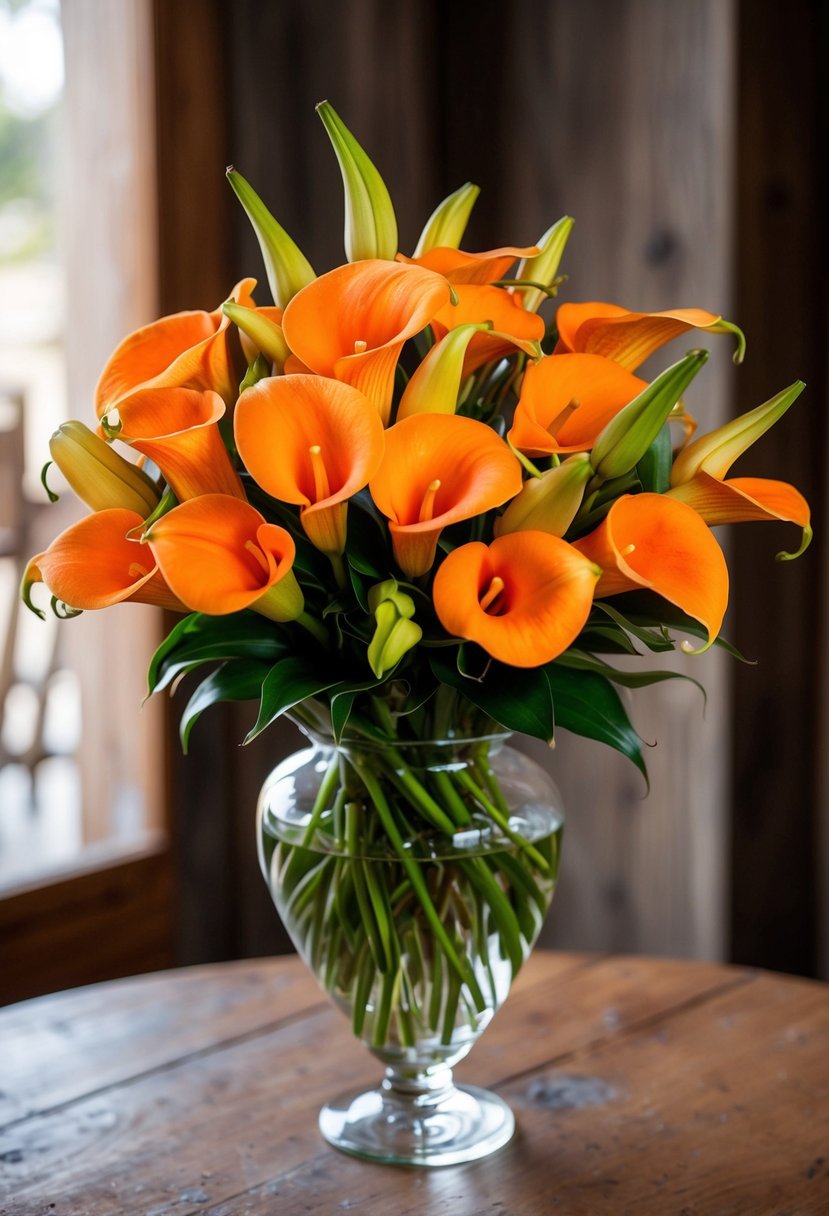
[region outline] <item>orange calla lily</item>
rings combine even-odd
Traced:
[[[145,537],[162,573],[183,602],[195,611],[216,615],[232,613],[249,607],[277,621],[294,620],[302,614],[304,606],[302,593],[292,569],[295,553],[294,540],[284,528],[269,522],[247,502],[223,494],[207,494],[177,506],[150,526]]]
[[[546,357],[528,367],[525,373],[512,427],[508,437],[513,446],[529,456],[539,456],[556,452],[589,451],[608,422],[646,387],[646,382],[627,371],[613,360],[590,354],[566,354]]]
[[[558,657],[574,640],[587,621],[599,572],[592,562],[564,540],[542,532],[528,531],[501,536],[488,545],[476,542],[458,547],[447,556],[434,578],[433,597],[438,618],[449,634],[476,642],[493,657],[515,667],[534,667]]]
[[[56,598],[74,609],[83,610],[102,609],[127,600],[159,606],[178,611],[187,610],[162,577],[155,562],[147,560],[147,551],[127,535],[144,525],[141,514],[122,508],[112,508],[99,511],[81,520],[61,533],[44,552],[31,559],[24,575],[22,586],[24,601],[31,605],[29,596],[31,587],[35,582],[44,582]]]
[[[795,523],[804,531],[800,548],[794,554],[780,553],[779,557],[798,557],[809,544],[812,535],[809,504],[800,492],[790,484],[776,480],[757,478],[738,478],[722,480],[700,470],[692,478],[668,491],[666,497],[682,501],[694,509],[708,525],[755,521],[778,520]]]
[[[574,543],[576,548],[603,570],[596,590],[597,599],[644,587],[651,589],[700,622],[707,629],[710,645],[719,633],[728,600],[728,572],[722,551],[698,513],[686,504],[662,494],[644,493],[617,498],[602,524],[592,533]]]
[[[378,468],[384,451],[384,431],[378,413],[362,392],[348,384],[312,375],[292,375],[261,380],[242,394],[235,409],[235,437],[240,456],[256,482],[276,499],[301,506],[301,521],[311,541],[325,553],[341,554],[345,546],[347,500],[364,487]]]
[[[745,339],[738,327],[719,316],[702,309],[684,309],[648,313],[634,312],[613,304],[596,302],[562,304],[557,311],[558,344],[555,353],[570,352],[592,353],[612,359],[630,371],[635,371],[657,348],[692,328],[712,333],[733,333],[738,339],[735,362],[741,362],[745,348]]]
[[[490,323],[494,329],[476,334],[469,344],[464,361],[463,374],[468,375],[485,363],[513,353],[516,347],[533,357],[538,357],[540,352],[538,346],[545,333],[544,321],[537,313],[527,311],[523,306],[520,293],[512,293],[503,288],[462,283],[454,288],[457,302],[445,304],[432,319],[432,326],[437,342],[448,332],[460,325]]]
[[[459,415],[422,414],[403,419],[386,432],[384,457],[369,486],[374,501],[388,519],[397,563],[410,578],[425,574],[433,565],[438,538],[443,528],[499,506],[519,492],[523,483],[520,464],[504,442],[491,428],[475,420]]]
[[[179,388],[151,388],[137,391],[122,401],[118,407],[105,417],[104,424],[120,439],[156,463],[178,499],[183,501],[206,493],[222,493],[244,498],[244,491],[216,425],[225,413],[225,405],[218,393]]]
[[[163,387],[186,387],[217,392],[230,405],[235,399],[239,380],[228,345],[229,319],[224,313],[221,305],[212,312],[196,311],[181,312],[163,318],[137,330],[120,343],[104,368],[95,391],[96,414],[100,418],[138,388]],[[255,279],[245,278],[235,286],[230,296],[239,304],[248,307],[254,306],[251,293],[256,283]]]
[[[310,283],[293,297],[283,315],[283,332],[293,354],[316,374],[348,383],[361,390],[375,407],[385,425],[389,419],[395,369],[405,341],[424,329],[449,298],[451,288],[443,277],[421,267],[374,259],[343,265]]]
[[[517,259],[532,258],[540,253],[538,247],[506,247],[479,253],[466,252],[454,248],[437,246],[420,256],[410,258],[398,253],[397,260],[409,264],[418,265],[442,275],[454,284],[490,284],[505,277],[508,270]]]

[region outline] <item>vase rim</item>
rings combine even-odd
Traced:
[[[314,729],[304,724],[297,723],[299,728],[313,743],[344,752],[362,750],[381,750],[391,747],[402,749],[456,748],[479,744],[504,744],[512,737],[513,732],[505,730],[471,735],[459,734],[449,734],[436,738],[409,739],[375,738],[367,736],[341,738],[338,742],[332,735]]]

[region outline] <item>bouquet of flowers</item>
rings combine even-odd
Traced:
[[[694,655],[717,641],[728,599],[727,563],[711,527],[749,520],[787,520],[803,530],[796,557],[810,541],[809,506],[794,487],[779,481],[729,476],[732,464],[792,405],[804,386],[798,381],[742,416],[701,437],[683,398],[708,356],[695,348],[650,381],[638,373],[651,353],[680,335],[731,337],[740,362],[745,343],[738,327],[698,307],[646,314],[607,303],[560,303],[548,320],[542,314],[564,283],[558,271],[573,220],[561,218],[531,247],[469,252],[459,248],[478,189],[469,183],[444,200],[429,218],[411,257],[400,253],[392,200],[375,166],[327,102],[318,108],[339,162],[345,189],[345,263],[319,276],[244,178],[232,168],[227,175],[258,236],[274,304],[254,303],[254,279],[242,279],[219,308],[168,316],[126,337],[105,366],[96,391],[97,432],[69,421],[51,439],[51,457],[92,512],[29,562],[22,593],[30,607],[33,584],[45,583],[61,616],[127,601],[157,604],[180,615],[149,666],[150,691],[174,687],[184,674],[201,672],[180,720],[183,744],[203,710],[221,700],[258,700],[250,740],[285,712],[330,746],[311,800],[291,829],[274,827],[262,857],[294,937],[373,1048],[406,1053],[423,1041],[457,1059],[459,1027],[475,1028],[504,995],[499,966],[514,974],[532,944],[555,877],[557,833],[516,817],[491,757],[493,736],[515,730],[549,741],[559,726],[613,746],[645,771],[641,744],[618,690],[676,677],[672,671],[616,669],[612,657],[671,650],[677,643]],[[471,832],[489,845],[451,867],[434,843]],[[413,762],[410,745],[455,743],[451,763]]]

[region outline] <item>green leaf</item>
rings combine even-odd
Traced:
[[[260,708],[256,723],[243,741],[248,744],[282,714],[307,698],[313,697],[335,685],[338,681],[330,676],[324,676],[311,668],[301,659],[291,656],[280,660],[271,669],[262,686]]]
[[[244,611],[225,616],[211,616],[195,613],[180,620],[152,656],[148,671],[148,689],[150,694],[162,691],[181,672],[210,661],[244,658],[254,658],[264,661],[274,661],[291,649],[290,637],[278,626],[255,612]]]
[[[260,697],[262,685],[269,671],[268,665],[255,660],[239,660],[224,663],[204,680],[196,688],[181,715],[179,730],[183,751],[187,753],[190,735],[194,725],[205,709],[218,702],[251,700]]]
[[[633,621],[618,609],[605,601],[594,601],[594,610],[603,613],[622,629],[631,634],[640,641],[652,651],[657,653],[671,650],[675,648],[675,644],[661,624],[663,617],[661,611],[655,613],[655,619],[651,618],[638,623]]]
[[[643,590],[627,593],[618,598],[622,601],[629,624],[641,628],[657,620],[664,629],[687,633],[692,636],[707,640],[708,636],[707,629],[694,618],[689,616],[673,604],[652,592]],[[755,665],[756,661],[748,659],[731,643],[725,638],[717,637],[714,644],[739,661],[748,665]]]
[[[382,681],[374,680],[351,684],[341,682],[336,692],[332,692],[330,702],[332,729],[335,741],[339,743],[352,712],[354,701],[360,693],[370,690],[379,686]]]
[[[643,490],[647,492],[666,493],[669,489],[673,455],[673,451],[669,425],[665,423],[652,443],[636,466],[636,471]]]
[[[465,697],[507,730],[523,733],[550,742],[554,729],[553,706],[548,683],[542,669],[518,668],[495,662],[491,663],[483,679],[477,680],[464,675],[450,659],[445,658],[443,650],[430,655],[432,671],[438,680],[461,692]]]
[[[548,682],[555,710],[555,725],[584,737],[604,743],[623,754],[634,763],[648,783],[648,777],[639,736],[631,724],[618,693],[608,679],[598,673],[568,670],[554,662],[541,669]]]
[[[698,681],[685,673],[669,670],[654,669],[629,671],[617,669],[592,655],[571,647],[554,661],[559,665],[573,670],[597,672],[615,684],[628,688],[635,689],[671,680],[679,679],[689,681],[699,689],[705,700],[706,694],[703,685]]]

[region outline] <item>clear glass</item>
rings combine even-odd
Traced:
[[[345,1097],[322,1108],[319,1125],[328,1142],[355,1155],[394,1163],[432,1165],[452,1164],[484,1156],[505,1144],[515,1128],[511,1111],[496,1094],[453,1084],[451,1068],[467,1054],[506,998],[514,978],[535,943],[555,888],[563,823],[560,798],[546,771],[497,736],[472,739],[334,747],[321,741],[280,763],[263,787],[258,812],[260,862],[275,903],[296,948],[338,1007],[350,1018],[354,1033],[386,1067],[379,1089]]]

